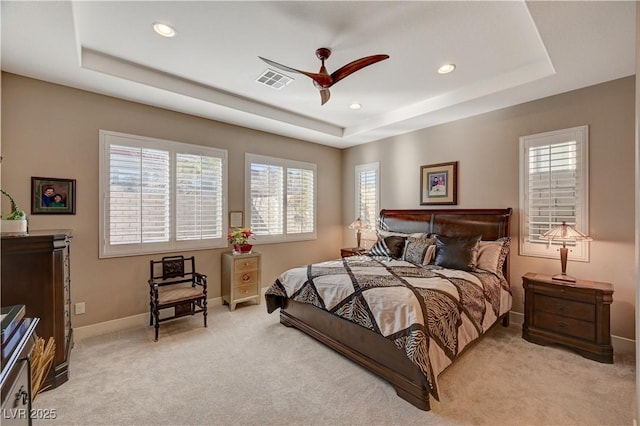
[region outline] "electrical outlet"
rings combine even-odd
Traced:
[[[85,302],[75,303],[75,314],[77,315],[84,314],[85,312]]]

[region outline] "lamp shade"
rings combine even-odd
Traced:
[[[555,227],[544,233],[539,237],[542,239],[557,241],[594,241],[591,237],[577,230],[574,226],[565,224],[567,223],[562,221],[562,224]]]
[[[563,246],[559,249],[560,253],[561,267],[561,274],[555,275],[551,279],[571,282],[575,282],[576,279],[566,274],[566,267],[569,249],[566,246],[566,242],[571,241],[592,241],[593,239],[589,236],[577,230],[574,226],[568,225],[564,222],[561,224],[551,229],[540,236],[541,239],[545,239],[551,241],[561,241]]]
[[[368,223],[360,218],[357,218],[356,220],[351,223],[348,227],[350,229],[357,229],[359,230],[364,229],[368,229],[369,227]]]

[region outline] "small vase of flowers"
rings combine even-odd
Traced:
[[[243,254],[250,253],[252,249],[252,244],[249,244],[249,239],[253,237],[254,232],[247,228],[236,228],[228,234],[227,238],[229,242],[233,245],[233,254]]]

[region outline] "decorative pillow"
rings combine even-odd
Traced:
[[[428,246],[423,260],[423,265],[427,265],[432,264],[435,258],[436,248],[435,241],[435,237],[434,239],[434,243]]]
[[[459,238],[436,235],[436,252],[435,265],[450,269],[456,269],[466,271],[473,271],[476,267],[478,255],[478,248],[481,236],[470,238]]]
[[[478,256],[476,268],[498,274],[502,273],[503,266],[510,250],[511,238],[509,237],[504,237],[493,241],[480,241],[478,249]]]
[[[407,240],[404,256],[404,260],[418,265],[423,264],[428,247],[435,244],[435,238],[431,238],[427,237],[427,234],[422,234],[418,237],[410,236]]]
[[[369,250],[368,254],[372,256],[381,256],[390,257],[396,259],[402,259],[405,243],[406,238],[398,236],[391,236],[381,239]]]

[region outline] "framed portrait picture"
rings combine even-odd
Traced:
[[[449,162],[437,164],[421,166],[420,205],[457,205],[457,170],[458,162]]]
[[[31,214],[76,214],[76,180],[72,179],[37,177],[31,177],[31,190],[32,194],[31,201]]]

